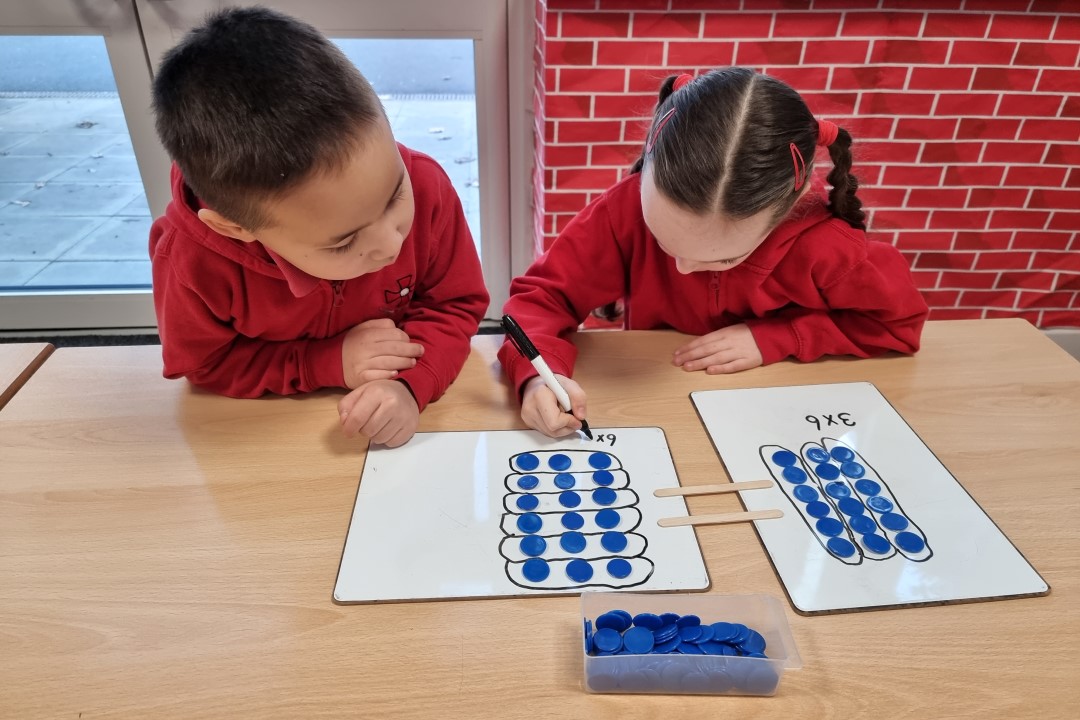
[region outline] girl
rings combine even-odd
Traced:
[[[831,122],[815,119],[798,93],[777,79],[738,67],[713,71],[696,79],[684,74],[664,81],[642,155],[630,174],[583,210],[523,276],[514,280],[505,310],[524,328],[570,395],[574,414],[564,413],[530,364],[507,342],[498,355],[522,401],[522,419],[531,427],[556,438],[577,431],[585,414],[585,393],[570,378],[577,352],[569,336],[592,309],[624,297],[627,329],[672,329],[698,337],[676,350],[671,362],[685,371],[731,373],[790,358],[808,362],[826,355],[874,356],[889,351],[915,353],[928,310],[900,253],[890,244],[867,241],[856,178],[850,174],[852,136]],[[827,201],[811,181],[816,146],[827,146],[833,164]]]

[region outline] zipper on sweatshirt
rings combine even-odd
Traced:
[[[330,281],[330,285],[332,294],[332,303],[327,318],[327,324],[326,333],[328,337],[333,333],[334,325],[334,317],[336,309],[342,307],[344,303],[343,292],[344,281],[338,280]]]
[[[721,302],[721,291],[722,273],[717,271],[711,271],[709,283],[710,307],[710,316],[714,319],[720,316],[722,311]]]

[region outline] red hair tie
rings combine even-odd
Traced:
[[[825,120],[817,120],[818,130],[818,134],[817,145],[824,147],[831,146],[838,136],[838,126],[833,122]]]
[[[677,76],[673,84],[673,92],[679,90],[684,87],[695,79],[692,75],[684,73]]]

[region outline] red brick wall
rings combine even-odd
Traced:
[[[936,319],[1022,316],[1041,327],[1080,325],[1080,0],[547,0],[544,61],[543,204],[538,211],[547,244],[589,200],[619,179],[638,154],[661,79],[672,72],[702,72],[719,65],[744,64],[784,79],[802,93],[814,112],[849,129],[856,140],[856,172],[863,184],[860,195],[869,208],[871,236],[894,243],[910,262]]]

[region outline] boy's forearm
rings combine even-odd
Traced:
[[[475,334],[489,302],[487,293],[480,280],[474,292],[443,301],[421,300],[411,309],[401,327],[411,340],[424,346],[424,354],[413,368],[401,371],[398,377],[408,385],[421,411],[431,402],[441,397],[460,372],[470,352],[470,341]]]
[[[199,359],[188,353],[176,352],[166,345],[164,352],[166,377],[174,378],[185,377],[195,385],[219,394],[240,398],[254,398],[265,394],[290,395],[330,387],[344,387],[341,353],[342,336],[316,340],[303,340],[276,342],[237,336],[232,341],[214,353]]]
[[[412,340],[424,346],[424,354],[413,368],[400,371],[397,378],[406,384],[412,393],[421,412],[430,403],[440,398],[461,371],[470,351],[470,335],[446,335],[442,333],[425,332],[424,323],[407,323],[403,328]]]

